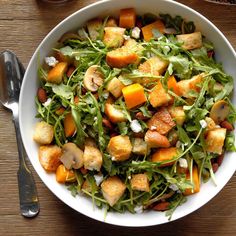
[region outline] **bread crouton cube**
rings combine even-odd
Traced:
[[[84,151],[83,160],[84,158],[84,168],[90,170],[95,170],[100,171],[102,164],[103,161],[102,154],[98,148],[91,146],[85,146]]]
[[[105,113],[111,122],[116,123],[123,122],[127,120],[126,116],[124,114],[121,110],[116,108],[113,104],[107,103],[105,105]]]
[[[209,152],[220,154],[222,154],[223,149],[224,141],[226,137],[226,129],[224,128],[215,128],[217,129],[209,130],[207,133],[205,138],[206,146],[206,150]]]
[[[191,98],[193,97],[190,93],[191,91],[200,92],[200,86],[203,80],[204,73],[201,73],[201,74],[194,76],[190,79],[186,80],[182,80],[177,83],[179,90],[179,96],[182,96],[187,98]]]
[[[173,100],[172,99],[172,98],[166,91],[163,87],[161,83],[162,82],[158,82],[157,84],[150,93],[149,96],[149,100],[151,105],[156,108],[161,106],[166,105]]]
[[[171,106],[167,108],[169,109],[168,110],[172,118],[173,118],[177,125],[178,125],[182,126],[186,118],[186,115],[182,106]]]
[[[147,174],[143,173],[144,174],[136,174],[132,175],[131,182],[131,186],[132,190],[136,190],[140,191],[149,192],[150,190],[149,182]]]
[[[144,156],[148,154],[148,152],[149,152],[147,143],[141,138],[135,138],[133,142],[133,147],[132,151],[133,153],[138,155],[142,155]]]
[[[114,48],[121,47],[123,45],[124,41],[124,36],[123,38],[126,29],[125,28],[115,27],[105,27],[104,30],[105,31],[103,41],[105,45],[109,48]]]
[[[100,32],[102,28],[102,20],[100,19],[94,19],[87,22],[87,27],[89,35],[91,39],[91,40],[95,40],[99,38]]]
[[[125,135],[127,136],[118,135],[111,138],[108,144],[107,149],[108,153],[112,156],[112,160],[115,161],[123,161],[128,160],[132,151],[132,146],[130,141],[129,136]]]
[[[165,147],[169,147],[170,145],[170,143],[166,136],[162,135],[156,131],[154,131],[148,130],[145,135],[144,139],[146,143],[147,143],[149,148],[154,148]]]
[[[62,152],[61,148],[56,145],[50,145],[48,146],[40,146],[39,151],[39,159],[40,163],[45,170],[49,172],[55,172],[60,164],[61,164],[60,158],[62,154]]]
[[[102,192],[105,199],[106,199],[110,206],[114,206],[124,193],[126,188],[126,185],[116,176],[112,176],[103,181],[101,185]]]
[[[116,19],[112,18],[109,18],[107,21],[105,26],[108,27],[117,27],[117,24]]]
[[[87,179],[83,182],[82,187],[82,189],[88,192],[92,192],[92,187],[88,180]]]
[[[122,94],[122,90],[125,86],[118,78],[114,77],[108,84],[107,86],[107,90],[116,98],[120,97]]]
[[[170,161],[176,157],[178,156],[178,149],[175,147],[170,147],[168,148],[161,148],[159,149],[152,155],[151,160],[153,162],[161,163],[166,161]],[[159,166],[162,167],[169,166],[173,164],[173,162],[167,162],[169,163],[164,163]]]
[[[158,110],[148,122],[148,127],[149,129],[158,131],[160,134],[164,135],[168,133],[175,125],[175,123],[172,118],[170,114],[166,108],[163,107],[159,110]]]
[[[176,36],[178,41],[183,43],[182,47],[187,50],[190,50],[202,47],[202,37],[201,32],[195,32],[193,33],[188,34],[184,34],[178,35]]]
[[[44,145],[45,144],[50,144],[52,142],[54,135],[54,130],[53,126],[52,126],[44,121],[40,121],[42,122],[37,122],[35,128],[33,137],[34,141],[35,141],[40,144]]]

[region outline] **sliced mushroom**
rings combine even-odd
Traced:
[[[216,102],[212,107],[210,113],[210,118],[212,118],[216,123],[217,124],[218,124],[223,121],[225,120],[228,115],[230,111],[230,108],[228,103],[224,100],[220,100]]]
[[[104,80],[104,76],[100,70],[100,67],[97,65],[93,65],[88,68],[85,74],[83,82],[86,89],[93,92],[96,92],[101,85],[102,85]]]
[[[79,39],[80,38],[78,34],[72,32],[68,32],[64,34],[63,34],[59,40],[58,41],[59,43],[63,43],[67,40],[72,39]]]
[[[76,145],[76,144],[70,142],[65,144],[64,144],[62,148],[62,153],[63,153],[60,159],[61,161],[67,169],[73,169],[71,168],[78,169],[82,167],[84,162],[83,157],[83,151],[79,148]]]

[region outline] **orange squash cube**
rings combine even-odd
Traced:
[[[73,136],[73,135],[76,131],[76,126],[75,122],[71,113],[69,113],[65,116],[64,121],[64,127],[65,135],[66,137],[70,137]]]
[[[56,179],[58,183],[73,182],[76,180],[75,174],[73,170],[70,170],[66,169],[64,165],[62,164],[60,165],[59,165],[56,171]]]
[[[180,95],[180,93],[179,89],[178,84],[173,74],[171,77],[169,77],[167,84],[169,90],[172,90],[176,95]]]
[[[57,65],[50,70],[49,71],[47,77],[47,79],[46,80],[51,83],[55,83],[58,84],[62,82],[63,76],[66,71],[67,71],[68,63],[64,62],[59,62]]]
[[[126,106],[130,109],[139,105],[147,101],[144,91],[144,90],[143,86],[137,83],[135,84],[134,84],[127,86],[122,89],[122,92],[125,100]]]
[[[186,189],[184,193],[184,195],[190,195],[196,193],[200,191],[200,185],[199,178],[198,169],[195,165],[193,168],[193,170],[192,174],[194,187],[192,188]],[[190,173],[188,173],[186,177],[186,178],[190,180]]]
[[[153,36],[154,36],[153,34],[153,30],[156,29],[161,33],[165,32],[164,31],[165,26],[164,25],[162,21],[160,20],[158,20],[150,24],[143,27],[142,26],[142,30],[143,36],[145,41],[150,41]]]
[[[135,9],[133,8],[129,8],[127,9],[121,9],[120,11],[119,26],[125,28],[133,28],[135,25],[136,20],[136,16]]]

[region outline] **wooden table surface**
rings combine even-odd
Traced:
[[[17,180],[16,171],[18,167],[17,150],[14,129],[11,119],[11,114],[0,106],[0,219],[0,235],[11,235],[15,236],[20,235],[86,235],[107,235],[111,233],[115,235],[220,235],[236,235],[236,176],[233,177],[222,191],[212,200],[200,209],[186,217],[170,223],[154,227],[138,228],[126,228],[104,224],[91,219],[76,212],[64,204],[51,193],[41,181],[30,164],[29,164],[34,175],[39,195],[41,210],[40,214],[34,219],[25,219],[19,213],[19,206]],[[53,6],[49,7],[34,0],[16,0],[12,1],[6,0],[0,0],[0,52],[7,48],[14,51],[26,66],[39,43],[54,26],[71,13],[83,7],[97,1],[91,0],[81,0],[70,2],[66,7],[60,6]],[[179,0],[183,3],[200,12],[214,23],[226,36],[236,49],[236,7],[222,6],[204,2],[199,0]]]

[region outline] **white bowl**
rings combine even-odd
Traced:
[[[235,64],[236,58],[236,54],[230,44],[221,32],[207,19],[192,9],[174,1],[164,0],[128,0],[124,1],[110,0],[106,0],[88,6],[76,12],[64,20],[49,33],[41,43],[35,52],[27,68],[22,86],[20,98],[20,124],[22,137],[27,153],[34,168],[42,180],[53,193],[66,204],[77,211],[92,218],[100,221],[104,221],[104,211],[99,209],[93,209],[92,203],[91,199],[80,196],[74,198],[65,186],[57,183],[55,179],[55,175],[46,173],[39,163],[38,156],[38,145],[33,141],[32,137],[33,127],[37,120],[35,118],[36,111],[34,99],[38,86],[37,77],[38,53],[40,53],[41,61],[49,53],[62,34],[72,29],[78,28],[91,18],[102,15],[108,15],[117,14],[120,8],[134,7],[140,15],[149,12],[156,14],[161,13],[168,13],[174,16],[179,15],[187,19],[195,22],[197,28],[210,40],[214,43],[217,61],[222,62],[226,72],[232,75],[236,75],[236,69]],[[188,214],[196,210],[205,204],[215,196],[226,184],[234,173],[236,168],[236,159],[233,153],[226,154],[226,156],[222,165],[216,173],[216,178],[218,185],[216,186],[210,181],[201,185],[201,191],[194,195],[188,197],[188,201],[178,208],[173,214],[172,221]],[[147,226],[160,224],[168,222],[168,220],[164,213],[152,211],[139,214],[133,214],[127,213],[123,214],[117,213],[108,213],[105,219],[106,223],[124,226]]]

